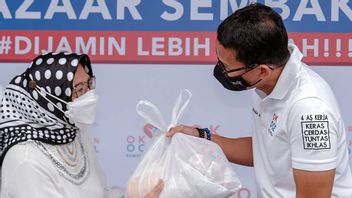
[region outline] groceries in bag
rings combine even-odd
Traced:
[[[159,198],[200,198],[214,198],[229,197],[242,187],[240,181],[220,147],[216,144],[208,140],[179,133],[177,133],[171,138],[166,137],[165,134],[170,127],[174,127],[177,123],[190,100],[191,94],[188,90],[183,90],[179,96],[173,109],[171,123],[167,128],[164,122],[163,118],[157,107],[148,101],[140,101],[137,105],[137,112],[149,123],[159,129],[161,133],[154,137],[151,144],[147,149],[137,167],[129,180],[127,190],[127,194],[129,198],[142,198],[150,192],[157,184],[160,178],[164,181],[164,187]],[[141,106],[150,107],[157,117],[152,120],[152,116],[141,110]],[[188,97],[181,107],[181,103],[185,92]]]

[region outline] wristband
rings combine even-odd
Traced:
[[[209,129],[207,128],[196,128],[198,132],[198,136],[201,138],[205,138],[205,133],[206,135],[206,139],[211,141],[211,135],[212,135]]]
[[[196,128],[198,132],[198,137],[201,138],[205,138],[205,133],[202,129],[198,128]]]
[[[211,131],[207,128],[202,129],[204,130],[207,135],[207,140],[210,140],[211,142],[211,135],[212,137]]]

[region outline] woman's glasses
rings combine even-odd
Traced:
[[[88,81],[77,83],[77,84],[73,86],[73,92],[72,92],[74,96],[78,97],[82,95],[88,91],[94,89],[95,89],[96,83],[96,78],[97,77],[93,76],[91,77],[87,80]]]

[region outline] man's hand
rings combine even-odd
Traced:
[[[212,139],[211,141],[219,145],[225,154],[227,158],[230,162],[242,165],[249,166],[253,166],[253,159],[252,142],[252,138],[250,137],[234,138],[229,138],[223,137],[219,135],[214,134],[212,135]],[[198,130],[194,127],[187,126],[185,125],[180,125],[170,129],[166,134],[166,137],[171,137],[176,133],[182,133],[193,136],[198,137],[199,137]]]
[[[159,183],[155,186],[153,190],[146,195],[145,198],[158,198],[164,186],[164,182],[161,180],[159,180]]]
[[[182,133],[193,136],[197,137],[199,136],[198,134],[198,130],[196,128],[184,125],[179,125],[177,126],[172,128],[166,133],[166,137],[171,137],[176,133]]]

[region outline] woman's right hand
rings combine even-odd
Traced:
[[[164,185],[164,184],[163,180],[159,180],[158,184],[154,187],[155,188],[144,197],[146,198],[158,198],[163,189]]]

